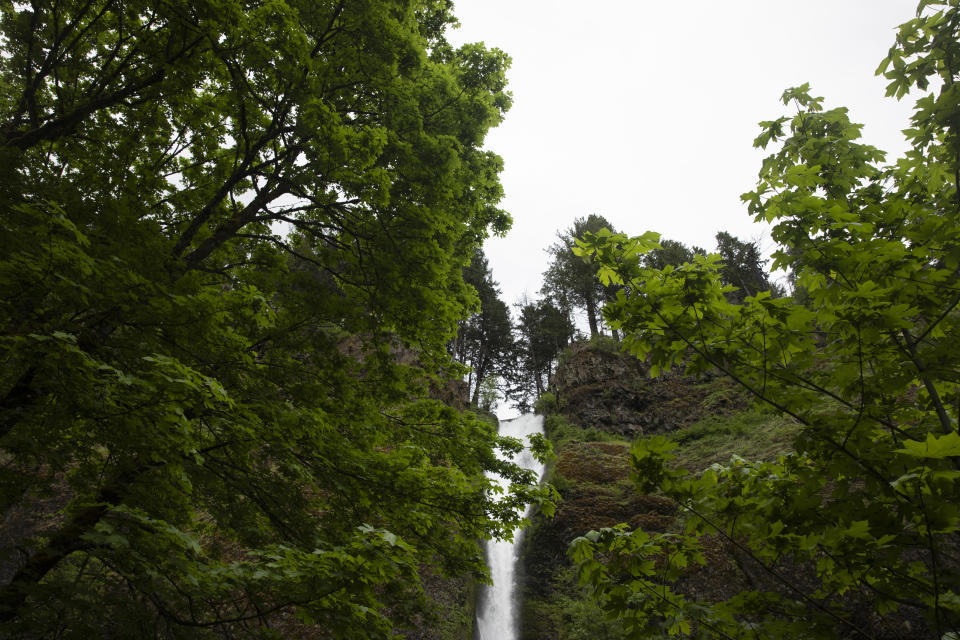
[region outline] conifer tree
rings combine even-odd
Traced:
[[[595,232],[602,228],[612,228],[610,224],[603,216],[591,214],[585,218],[577,218],[574,222],[573,226],[557,234],[558,241],[549,247],[548,252],[554,257],[544,275],[544,283],[541,293],[557,302],[569,314],[573,308],[581,309],[586,313],[591,338],[599,335],[600,310],[607,297],[606,289],[596,279],[593,268],[573,252],[577,239],[587,232]]]

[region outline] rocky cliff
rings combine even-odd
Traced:
[[[582,428],[592,428],[629,437],[666,432],[691,425],[708,415],[715,416],[743,410],[749,406],[749,399],[726,380],[715,375],[689,377],[675,370],[652,379],[645,365],[639,360],[618,350],[619,345],[610,340],[595,340],[572,345],[561,359],[551,379],[550,388],[556,399],[556,408],[567,421]]]
[[[664,433],[679,444],[678,463],[696,473],[716,462],[726,463],[733,454],[756,460],[772,459],[791,450],[797,427],[791,420],[752,408],[749,399],[719,374],[690,377],[674,371],[652,380],[642,363],[618,350],[609,342],[597,341],[575,345],[562,359],[551,381],[551,393],[541,403],[547,433],[558,456],[547,476],[563,497],[553,518],[535,516],[523,542],[521,564],[524,577],[521,607],[521,640],[618,640],[629,636],[616,620],[608,620],[578,583],[575,570],[565,554],[571,541],[587,532],[621,523],[652,532],[674,532],[682,526],[679,506],[664,497],[640,494],[631,478],[629,442],[638,436]],[[701,539],[707,564],[690,567],[672,586],[677,591],[707,602],[724,600],[744,590],[782,591],[786,587],[771,578],[770,567],[761,566],[736,545],[717,536]],[[872,638],[907,638],[923,627],[923,620],[913,616],[888,617],[880,622],[869,607],[861,607],[861,595],[854,590],[830,600]],[[811,588],[814,569],[782,559],[772,568],[791,583]]]
[[[558,456],[548,476],[563,497],[553,518],[535,517],[522,546],[523,593],[521,631],[522,640],[579,640],[626,637],[616,621],[608,621],[577,584],[573,568],[565,553],[570,542],[585,532],[622,523],[662,533],[674,525],[678,505],[662,497],[637,493],[631,478],[629,444],[636,436],[672,432],[689,427],[709,417],[721,417],[746,410],[750,401],[727,381],[717,376],[687,377],[676,371],[652,379],[643,363],[619,350],[618,345],[606,339],[574,344],[562,357],[551,379],[550,392],[541,403],[547,432]]]

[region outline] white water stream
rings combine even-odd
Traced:
[[[516,640],[515,592],[516,582],[516,543],[520,537],[520,530],[514,534],[514,542],[490,540],[486,543],[486,551],[493,582],[493,586],[483,586],[480,593],[477,618],[477,640]],[[528,436],[538,433],[543,433],[543,416],[528,414],[512,420],[500,422],[500,435],[509,436],[528,442]],[[535,459],[527,448],[513,459],[521,467],[534,470],[538,478],[542,476],[545,466]],[[497,476],[492,476],[503,486],[504,482]]]

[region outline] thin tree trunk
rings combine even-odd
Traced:
[[[588,300],[586,306],[589,327],[592,339],[599,335],[597,316],[596,302],[593,300]]]

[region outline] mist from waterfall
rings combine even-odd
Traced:
[[[493,586],[482,586],[479,598],[477,620],[477,640],[516,640],[516,625],[515,597],[517,556],[516,545],[522,535],[519,530],[514,536],[513,542],[490,539],[485,545]],[[543,416],[528,414],[512,420],[500,422],[499,435],[514,437],[528,443],[528,436],[543,433]],[[543,475],[544,465],[535,459],[528,448],[513,459],[521,467],[533,470],[539,479]],[[499,476],[491,475],[505,488],[506,484]]]

